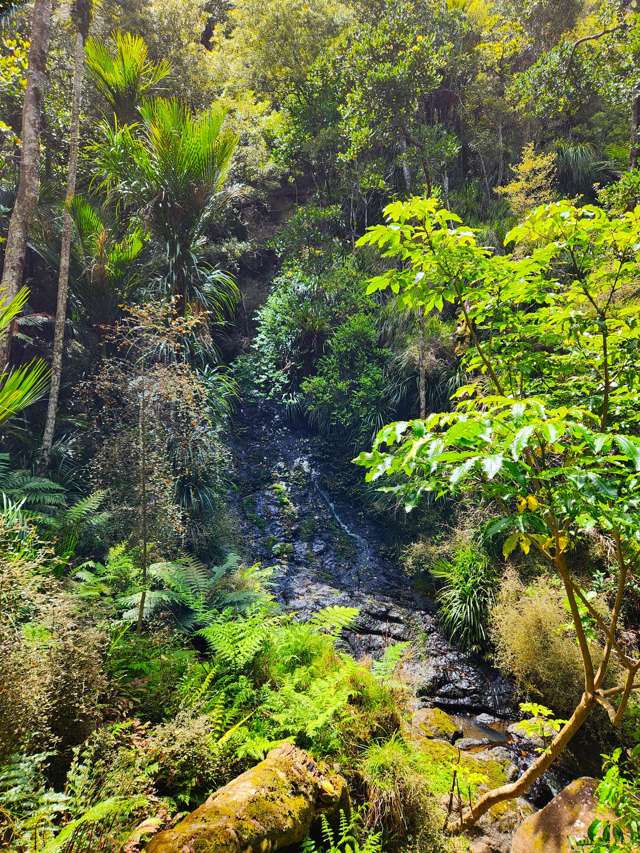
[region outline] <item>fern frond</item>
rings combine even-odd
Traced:
[[[271,632],[277,623],[276,619],[265,618],[263,612],[244,619],[238,618],[231,620],[227,617],[223,616],[198,632],[205,640],[214,654],[219,656],[226,664],[238,670],[244,669],[252,662],[267,643]]]
[[[353,626],[359,615],[359,609],[335,605],[324,608],[316,613],[309,621],[310,625],[335,637],[336,637],[343,631]]]
[[[103,490],[99,490],[79,500],[68,509],[65,514],[64,520],[67,524],[75,526],[87,523],[95,515],[97,511],[104,502],[107,492]]]
[[[372,670],[375,677],[382,681],[386,681],[394,675],[398,667],[407,653],[408,648],[410,644],[407,642],[399,642],[387,646],[382,657],[373,663]]]
[[[99,802],[86,811],[81,817],[67,823],[60,833],[44,847],[43,853],[64,853],[67,845],[76,835],[80,829],[119,817],[127,816],[149,803],[145,796],[128,797],[113,797]]]

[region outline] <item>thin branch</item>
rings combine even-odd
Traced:
[[[574,42],[569,55],[567,64],[570,66],[573,60],[574,55],[576,51],[582,44],[599,39],[607,35],[611,34],[627,27],[627,22],[622,22],[612,27],[606,28],[600,32],[581,37]]]

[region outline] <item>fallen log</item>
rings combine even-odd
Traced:
[[[306,836],[314,820],[321,814],[333,814],[340,808],[348,810],[349,805],[347,785],[342,777],[316,762],[306,753],[290,744],[284,744],[270,752],[264,760],[211,795],[206,802],[171,829],[161,832],[150,841],[146,853],[268,853],[299,844]]]

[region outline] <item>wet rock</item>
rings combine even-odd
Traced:
[[[510,751],[504,747],[496,746],[474,753],[474,758],[478,761],[492,761],[497,762],[502,767],[506,781],[510,782],[515,780],[520,774],[519,769],[513,760],[513,757]]]
[[[293,558],[297,564],[301,564],[305,563],[308,555],[308,547],[306,542],[302,541],[295,541],[294,544]]]
[[[598,780],[588,777],[583,777],[572,782],[566,787],[545,807],[525,820],[518,829],[513,839],[511,853],[568,853],[572,850],[571,839],[584,839],[591,822],[597,818],[614,818],[613,814],[599,807],[596,792]]]
[[[544,748],[545,743],[543,738],[534,734],[526,732],[522,729],[520,723],[516,722],[508,726],[507,731],[512,737],[531,748],[539,749]]]
[[[204,853],[266,853],[300,844],[306,836],[313,821],[319,814],[336,812],[339,807],[348,808],[347,786],[343,778],[317,763],[306,753],[290,744],[284,744],[268,754],[266,759],[211,795],[207,801],[174,827],[155,836],[147,847],[148,853],[181,853],[193,850]]]
[[[489,745],[492,743],[488,738],[481,738],[463,737],[455,740],[456,747],[462,750],[468,750]]]
[[[462,732],[455,721],[449,714],[438,708],[422,708],[415,712],[412,718],[411,725],[413,736],[439,739],[449,742],[453,742]]]
[[[318,539],[313,541],[312,546],[312,552],[315,557],[322,554],[326,551],[327,547],[327,543],[322,540]]]
[[[475,722],[481,725],[491,725],[500,722],[499,718],[491,714],[486,713],[482,713],[475,716]]]

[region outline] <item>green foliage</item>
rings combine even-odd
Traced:
[[[5,422],[24,409],[30,406],[40,398],[47,387],[49,376],[49,371],[43,359],[36,359],[29,363],[7,370],[6,366],[2,366],[0,374],[0,424]],[[21,288],[13,298],[8,300],[0,293],[0,336],[6,335],[9,328],[25,307],[29,294],[28,288]]]
[[[255,385],[269,397],[298,407],[302,402],[301,384],[306,376],[315,372],[331,333],[349,316],[360,313],[367,303],[363,275],[355,259],[344,260],[340,257],[331,261],[321,272],[308,271],[306,263],[294,260],[287,264],[282,274],[275,279],[273,288],[265,304],[258,313],[258,329],[253,344],[250,364]],[[317,260],[325,265],[326,255],[320,253]]]
[[[109,43],[95,38],[88,39],[86,45],[86,65],[92,81],[113,112],[117,121],[124,124],[137,121],[137,109],[157,85],[169,74],[170,66],[166,60],[155,62],[149,58],[147,45],[142,37],[127,33],[116,32]]]
[[[568,721],[556,718],[552,710],[540,704],[531,702],[520,703],[520,712],[531,715],[530,718],[523,720],[517,724],[519,730],[528,737],[546,742],[550,741],[561,729]]]
[[[327,343],[327,353],[318,360],[315,375],[304,380],[301,385],[305,410],[311,423],[324,433],[342,435],[345,442],[357,447],[370,440],[393,412],[403,393],[402,378],[393,375],[393,364],[391,351],[379,345],[380,332],[373,317],[367,313],[353,315],[337,328]]]
[[[369,670],[336,651],[335,645],[340,632],[351,624],[356,614],[352,609],[332,607],[320,612],[310,622],[302,623],[260,609],[241,618],[227,613],[201,631],[213,654],[212,665],[195,674],[185,686],[197,706],[209,708],[217,715],[224,706],[224,721],[219,728],[232,725],[233,740],[238,740],[238,755],[259,758],[280,741],[290,739],[321,754],[338,755],[343,748],[355,749],[358,743],[367,743],[374,734],[389,734],[399,726],[395,701],[388,687],[379,683]],[[249,687],[247,676],[259,686],[252,691]]]
[[[437,594],[441,618],[445,627],[452,637],[460,641],[462,645],[472,650],[477,651],[485,647],[488,639],[486,629],[489,610],[493,602],[497,580],[495,572],[486,554],[476,546],[470,545],[456,551],[450,560],[443,559],[437,560],[431,570],[431,574],[443,584]]]
[[[65,505],[65,490],[63,486],[46,478],[37,476],[26,470],[10,469],[10,458],[8,453],[1,453],[0,458],[0,491],[10,500],[20,502],[22,507],[27,511],[40,514],[54,511]]]
[[[242,671],[252,663],[265,646],[278,620],[278,617],[268,617],[263,608],[259,607],[249,611],[245,618],[240,619],[230,610],[225,611],[207,626],[198,632],[205,639],[213,654],[221,659],[230,668],[237,671]]]
[[[215,619],[219,612],[227,610],[241,613],[261,605],[268,605],[270,598],[267,590],[272,574],[271,570],[262,568],[258,563],[251,567],[242,566],[237,555],[230,554],[223,563],[217,566],[208,566],[192,556],[184,556],[176,561],[154,563],[148,567],[147,577],[149,585],[146,589],[144,615],[147,620],[160,611],[170,611],[180,626],[187,630],[192,630]],[[129,622],[136,622],[142,592],[125,592],[116,599],[118,608],[123,609],[122,620]],[[106,567],[99,567],[106,579],[112,573],[108,562]],[[138,569],[137,577],[131,578],[130,587],[140,582],[140,573]]]
[[[192,301],[209,312],[217,320],[221,320],[235,305],[238,291],[230,277],[214,268],[207,259],[206,228],[222,202],[221,193],[238,140],[235,134],[223,127],[225,116],[223,109],[216,105],[196,115],[184,104],[175,99],[155,98],[140,106],[140,124],[113,126],[106,122],[101,125],[102,140],[95,147],[95,180],[121,209],[134,213],[144,211],[144,219],[154,243],[152,282],[160,292],[171,294],[180,299],[183,313]]]
[[[0,840],[4,844],[9,844],[12,851],[27,851],[36,849],[54,834],[57,823],[67,810],[69,800],[64,794],[58,793],[49,788],[46,781],[45,772],[53,753],[42,753],[38,754],[10,756],[0,767]]]
[[[139,796],[130,798],[117,797],[101,800],[79,817],[67,823],[61,831],[43,847],[43,853],[65,853],[69,850],[80,851],[88,851],[97,831],[100,835],[102,825],[112,823],[114,819],[126,817],[147,804],[146,797]]]
[[[166,632],[157,631],[151,636],[140,635],[131,630],[129,624],[116,629],[107,648],[104,667],[118,697],[130,708],[144,720],[160,721],[168,717],[178,703],[175,693],[176,687],[195,660],[195,652],[182,641]]]
[[[417,849],[428,849],[436,852],[444,849],[444,840],[440,830],[442,820],[433,801],[428,776],[422,764],[421,757],[398,736],[394,735],[391,739],[381,743],[373,743],[367,748],[360,769],[365,786],[369,812],[367,825],[382,831],[384,839],[391,845],[400,848],[403,839],[410,837],[415,840]]]
[[[70,210],[75,227],[73,250],[73,259],[77,272],[72,281],[71,296],[75,308],[94,328],[107,326],[119,316],[119,309],[124,299],[132,294],[139,282],[136,272],[136,266],[144,247],[146,234],[138,225],[121,235],[117,225],[105,210],[101,210],[84,197],[76,195],[71,203]]]
[[[340,606],[336,605],[323,608],[308,621],[314,628],[337,638],[343,631],[352,628],[359,615],[358,608]]]
[[[577,849],[584,849],[597,853],[630,853],[640,845],[640,790],[638,782],[637,767],[640,747],[636,746],[624,756],[622,749],[618,748],[609,756],[605,756],[604,777],[597,789],[600,805],[609,809],[615,814],[615,819],[603,818],[596,818],[588,828],[587,838],[576,843]]]
[[[301,853],[383,853],[380,833],[367,833],[362,826],[363,822],[361,811],[353,811],[349,817],[343,810],[340,810],[337,831],[333,829],[325,815],[321,815],[321,835],[322,841],[317,843],[309,837],[304,841],[301,848]]]
[[[409,644],[405,642],[397,642],[387,646],[382,657],[374,662],[372,669],[374,676],[384,683],[388,682],[396,673],[398,669],[407,655],[409,648]]]
[[[634,209],[640,204],[640,169],[632,169],[624,173],[617,182],[612,183],[602,188],[598,193],[599,202],[614,213],[621,214]]]

